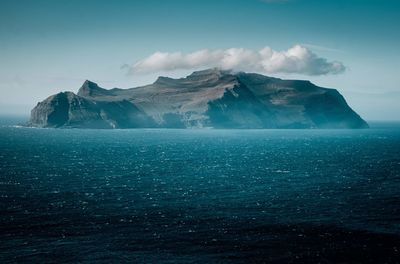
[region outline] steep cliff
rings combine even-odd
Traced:
[[[213,69],[195,72],[185,78],[175,79],[160,76],[153,84],[129,89],[105,89],[90,81],[85,81],[76,96],[73,92],[60,93],[49,97],[32,109],[30,125],[40,127],[125,128],[150,127],[185,128],[200,128],[204,127],[221,128],[364,128],[368,127],[367,123],[349,107],[345,100],[337,90],[319,87],[308,81],[290,80],[284,80],[251,73],[235,73]]]

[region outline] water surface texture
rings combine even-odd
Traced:
[[[312,263],[360,263],[396,263],[400,258],[400,127],[388,125],[364,130],[111,130],[38,129],[4,126],[0,128],[0,263],[24,262],[33,263],[59,262],[98,263]]]

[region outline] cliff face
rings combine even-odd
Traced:
[[[86,80],[76,95],[70,91],[53,95],[41,102],[31,111],[30,125],[41,127],[119,128],[157,127],[180,128],[206,127],[221,128],[364,128],[368,127],[367,123],[348,106],[344,98],[336,90],[319,87],[307,81],[283,80],[257,74],[239,73],[235,74],[215,69],[195,72],[185,78],[175,79],[160,76],[154,84],[128,89],[104,89],[92,82]]]
[[[49,97],[37,105],[31,112],[31,117],[30,121],[31,125],[39,127],[64,127],[87,128],[124,128],[147,127],[153,127],[156,125],[152,119],[142,112],[134,105],[127,100],[115,101],[97,101],[84,98],[76,95],[71,92],[63,92]]]

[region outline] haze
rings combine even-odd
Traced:
[[[76,91],[87,78],[105,87],[132,87],[153,82],[160,75],[175,77],[182,77],[197,69],[215,66],[262,73],[270,76],[293,79],[308,79],[320,86],[336,88],[344,95],[351,107],[367,120],[399,120],[400,78],[398,71],[400,67],[400,31],[398,27],[400,5],[399,1],[319,1],[291,0],[186,1],[93,1],[49,1],[12,1],[2,0],[0,6],[0,114],[21,114],[28,115],[31,108],[49,95],[62,91]]]

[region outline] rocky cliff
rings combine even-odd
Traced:
[[[195,72],[185,78],[175,79],[160,76],[153,84],[129,89],[104,89],[92,82],[86,80],[76,95],[71,92],[64,92],[51,96],[39,103],[31,112],[30,125],[38,127],[116,128],[152,128],[156,127],[175,128],[201,128],[205,127],[220,128],[364,128],[368,127],[367,123],[348,106],[344,98],[337,90],[319,87],[308,81],[292,80],[284,80],[251,73],[235,73],[213,69]]]

